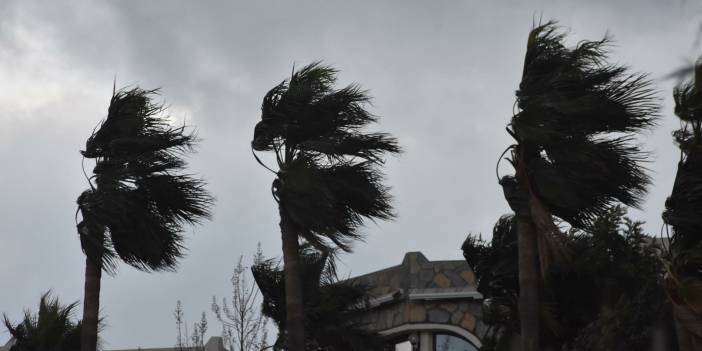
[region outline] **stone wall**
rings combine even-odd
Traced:
[[[402,264],[352,279],[356,283],[368,286],[375,301],[360,317],[359,321],[369,329],[380,332],[409,324],[439,324],[455,326],[466,330],[479,337],[485,328],[481,320],[481,302],[475,289],[475,274],[465,261],[429,261],[419,252],[406,253]],[[432,296],[429,298],[418,298],[417,296]]]

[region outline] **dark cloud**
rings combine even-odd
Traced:
[[[599,38],[609,30],[617,40],[612,57],[659,78],[679,65],[680,57],[689,53],[698,24],[694,13],[661,1],[530,2],[348,2],[321,1],[296,2],[278,1],[186,1],[42,2],[14,1],[0,3],[0,119],[0,158],[6,166],[0,176],[0,257],[4,268],[0,272],[0,311],[19,319],[22,308],[34,306],[43,290],[53,288],[66,302],[82,298],[83,261],[74,227],[75,198],[85,187],[78,151],[95,124],[104,116],[115,76],[119,85],[137,83],[147,88],[160,87],[174,119],[195,126],[203,140],[191,163],[192,169],[206,178],[218,201],[213,222],[194,228],[186,241],[190,253],[181,263],[179,273],[145,274],[123,266],[116,276],[103,279],[102,307],[108,326],[103,334],[108,348],[165,346],[174,343],[175,329],[172,313],[177,299],[182,299],[191,322],[208,307],[212,295],[227,296],[229,274],[241,254],[250,255],[260,241],[267,256],[280,255],[277,212],[269,191],[272,175],[258,166],[250,155],[249,143],[263,94],[289,74],[292,68],[320,58],[340,69],[342,83],[359,82],[375,96],[373,112],[383,117],[377,129],[394,133],[407,151],[402,157],[388,160],[386,170],[400,217],[394,222],[368,225],[366,242],[357,244],[355,254],[341,257],[344,274],[358,274],[399,263],[405,251],[421,250],[431,259],[460,258],[460,244],[468,232],[489,234],[493,223],[507,209],[494,175],[498,155],[511,141],[503,129],[512,113],[513,95],[520,78],[526,34],[534,20],[556,18],[572,29],[572,41]],[[644,140],[657,157],[650,165],[656,183],[639,218],[646,220],[648,231],[657,231],[663,202],[671,187],[677,155],[669,134],[677,126],[671,112],[670,82],[660,83],[667,109],[658,129]],[[210,317],[210,332],[220,332]]]

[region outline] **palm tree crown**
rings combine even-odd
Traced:
[[[182,256],[182,225],[195,222],[208,217],[212,198],[204,189],[204,181],[180,173],[186,165],[181,156],[192,149],[196,139],[194,135],[185,133],[185,127],[171,127],[161,114],[164,108],[152,102],[152,98],[158,91],[135,89],[116,91],[112,97],[107,117],[87,141],[83,156],[96,160],[93,177],[95,183],[78,198],[78,203],[83,219],[78,227],[84,252],[108,271],[114,267],[116,257],[139,269],[148,271],[174,269],[177,259]]]
[[[381,184],[382,176],[375,166],[383,162],[383,153],[395,154],[401,152],[396,140],[386,133],[366,133],[361,129],[378,120],[365,109],[370,100],[369,94],[355,84],[335,91],[336,70],[317,62],[294,72],[289,80],[285,80],[266,94],[263,100],[261,120],[255,127],[252,148],[257,151],[271,151],[275,153],[278,165],[277,179],[273,182],[273,194],[298,228],[298,234],[317,247],[331,248],[335,246],[348,251],[353,240],[362,237],[357,230],[364,218],[388,219],[392,217],[388,188]]]
[[[608,206],[618,202],[637,207],[645,193],[649,180],[641,165],[647,155],[632,141],[633,133],[652,127],[657,117],[658,105],[650,82],[645,75],[628,73],[628,68],[606,63],[608,38],[598,41],[583,41],[573,48],[567,48],[563,42],[565,34],[559,32],[553,21],[532,29],[529,37],[522,80],[516,94],[519,111],[512,119],[510,132],[519,144],[518,156],[526,165],[526,170],[532,193],[542,200],[552,213],[576,226],[580,226],[604,214]]]
[[[14,345],[9,349],[13,351],[73,351],[80,348],[81,322],[72,320],[74,310],[78,303],[75,302],[65,306],[60,304],[57,298],[52,298],[49,291],[41,296],[38,313],[36,315],[26,310],[22,322],[15,325],[4,315],[4,324],[15,341]]]

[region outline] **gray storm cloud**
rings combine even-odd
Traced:
[[[571,29],[570,41],[599,38],[609,31],[617,41],[612,50],[613,59],[659,79],[694,54],[693,41],[702,16],[702,8],[692,3],[631,0],[612,2],[500,1],[424,2],[236,1],[62,2],[4,1],[0,6],[0,153],[3,166],[0,181],[0,312],[19,320],[23,308],[34,308],[42,292],[51,288],[64,302],[82,299],[83,259],[75,227],[75,199],[87,186],[78,152],[95,125],[105,116],[114,79],[119,86],[137,84],[145,88],[159,87],[175,121],[194,126],[203,140],[190,162],[192,170],[206,179],[217,201],[213,220],[191,230],[187,237],[188,256],[182,260],[178,273],[145,274],[122,265],[116,276],[103,279],[102,304],[107,326],[103,334],[106,348],[169,346],[175,342],[173,311],[177,299],[183,300],[186,315],[193,323],[202,311],[209,311],[210,297],[229,295],[229,276],[241,253],[250,257],[259,241],[268,256],[280,256],[277,210],[269,192],[272,176],[254,162],[248,147],[264,93],[287,76],[292,68],[320,58],[341,70],[341,83],[358,82],[374,96],[373,113],[381,116],[379,129],[393,133],[407,152],[401,157],[387,160],[387,183],[393,187],[398,220],[366,226],[367,242],[357,244],[354,254],[342,256],[343,275],[361,274],[398,263],[405,252],[421,250],[429,259],[460,259],[460,245],[468,232],[489,234],[494,223],[508,209],[494,175],[498,155],[511,141],[503,129],[510,117],[521,70],[527,32],[535,20],[555,18]],[[656,156],[649,165],[655,181],[642,212],[632,211],[632,216],[646,221],[647,231],[657,234],[663,203],[672,186],[677,154],[669,134],[676,126],[670,97],[673,81],[659,81],[665,111],[656,131],[641,139]],[[210,317],[210,333],[219,334],[214,318]],[[0,331],[0,345],[10,336]]]

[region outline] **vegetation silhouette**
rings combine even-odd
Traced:
[[[227,302],[226,298],[222,298],[222,302],[218,303],[215,297],[212,298],[211,309],[215,316],[222,326],[222,337],[226,348],[230,351],[260,351],[268,349],[268,318],[261,311],[262,302],[259,298],[260,292],[255,281],[250,283],[245,274],[250,268],[243,265],[243,255],[241,255],[231,277],[232,293],[230,303]],[[263,262],[264,258],[261,247],[259,242],[253,261],[254,266]]]
[[[674,91],[675,113],[680,120],[681,127],[672,134],[680,150],[680,157],[672,191],[665,203],[665,210],[662,216],[666,226],[670,226],[672,233],[666,257],[667,272],[666,277],[666,290],[673,306],[680,350],[702,350],[702,267],[702,219],[700,215],[702,208],[702,61],[698,60],[692,79],[679,85]]]
[[[379,120],[365,109],[371,97],[356,84],[335,90],[337,70],[316,62],[293,72],[291,77],[270,90],[263,99],[261,121],[256,124],[251,145],[256,161],[276,174],[271,190],[279,208],[286,289],[286,343],[290,351],[303,351],[305,342],[305,317],[299,253],[300,249],[299,238],[321,251],[330,254],[337,248],[349,252],[354,241],[362,238],[359,228],[364,219],[393,219],[388,186],[382,185],[382,175],[379,169],[385,154],[396,154],[401,151],[396,139],[385,133],[366,133],[362,129]],[[256,155],[255,151],[270,151],[274,153],[278,169],[274,171],[266,166]]]
[[[554,222],[554,215],[577,227],[586,225],[605,213],[610,205],[620,202],[628,206],[638,207],[650,181],[641,164],[647,155],[633,142],[633,134],[653,126],[659,108],[654,91],[645,75],[628,73],[627,67],[606,63],[608,38],[597,41],[582,41],[571,49],[564,45],[564,35],[553,21],[533,28],[529,34],[522,78],[516,94],[517,110],[506,129],[515,140],[509,159],[515,170],[515,175],[503,177],[500,181],[510,206],[516,212],[519,250],[520,314],[523,351],[539,350],[539,273],[543,278],[552,263],[566,257],[562,245],[563,235]]]
[[[79,196],[77,202],[82,219],[77,226],[83,252],[86,256],[85,287],[81,351],[92,351],[96,349],[101,274],[103,270],[114,273],[118,259],[142,271],[174,270],[178,259],[183,255],[183,225],[198,223],[201,219],[209,218],[209,208],[214,199],[205,191],[203,181],[182,173],[186,165],[182,157],[192,150],[197,140],[193,133],[187,134],[184,127],[172,127],[164,115],[164,106],[153,103],[153,98],[159,91],[135,89],[113,91],[107,117],[87,140],[85,150],[80,152],[84,157],[95,160],[93,175],[89,178],[90,188]]]
[[[307,350],[340,351],[355,351],[382,350],[383,340],[375,333],[367,331],[362,324],[354,322],[357,313],[362,311],[368,301],[367,288],[349,281],[338,281],[333,255],[316,250],[307,244],[302,246],[299,257],[302,287],[305,293],[304,298],[306,337],[305,344]],[[274,321],[279,331],[278,337],[274,345],[274,350],[285,350],[287,324],[286,311],[286,275],[275,259],[267,259],[251,267],[254,277],[262,293],[263,299],[262,312]]]
[[[14,340],[14,344],[10,347],[9,351],[74,351],[80,349],[81,332],[82,322],[73,320],[73,313],[79,302],[74,302],[68,305],[62,305],[57,298],[52,298],[50,290],[41,296],[38,312],[33,315],[30,310],[25,311],[23,320],[17,324],[13,324],[5,314],[3,317],[5,326]]]
[[[622,207],[614,206],[583,229],[571,229],[565,238],[565,244],[571,249],[572,257],[568,263],[552,267],[543,281],[539,317],[542,325],[540,350],[639,350],[676,349],[674,326],[671,322],[671,307],[666,301],[662,285],[663,269],[660,259],[662,247],[642,231],[642,223],[629,219]],[[475,270],[479,291],[486,297],[483,306],[483,321],[487,326],[482,350],[505,350],[518,344],[520,323],[518,309],[519,286],[517,257],[518,252],[516,218],[510,215],[501,217],[494,227],[492,240],[488,243],[470,234],[462,248],[467,261]]]

